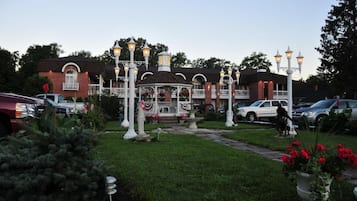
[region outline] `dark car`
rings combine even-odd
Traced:
[[[312,125],[318,125],[323,118],[328,116],[331,110],[333,110],[337,113],[344,113],[345,111],[349,111],[351,116],[350,115],[349,120],[357,120],[357,100],[347,99],[324,99],[326,100],[321,100],[315,103],[309,107],[300,108],[293,111],[293,117],[296,121],[297,120],[303,117],[307,118],[308,123]]]
[[[38,107],[43,105],[43,100],[35,98],[20,95],[11,93],[0,93],[0,136],[8,135],[13,132],[16,132],[22,128],[22,124],[26,122],[27,119],[32,118],[38,115]]]

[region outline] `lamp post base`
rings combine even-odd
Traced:
[[[134,129],[130,129],[130,127],[123,137],[124,140],[128,140],[136,137],[137,135]]]
[[[129,127],[129,121],[126,119],[125,119],[121,122],[121,126],[126,128]]]
[[[294,128],[291,128],[289,131],[289,135],[294,137],[298,134],[297,133]]]
[[[227,111],[226,118],[225,126],[226,125],[228,127],[232,127],[234,125],[232,112],[231,111]]]

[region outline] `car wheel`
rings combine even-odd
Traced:
[[[317,117],[315,123],[316,127],[317,126],[321,125],[322,120],[326,117],[325,115],[321,115]]]
[[[251,122],[253,122],[256,118],[256,116],[254,112],[249,112],[247,115],[247,120]]]

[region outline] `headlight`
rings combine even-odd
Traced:
[[[35,116],[36,108],[35,110],[35,105],[33,104],[17,103],[16,104],[16,118],[20,118],[33,117]]]
[[[313,117],[315,114],[315,112],[304,112],[303,111],[302,116]]]

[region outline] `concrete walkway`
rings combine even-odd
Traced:
[[[230,130],[225,130],[203,129],[199,128],[195,129],[192,129],[181,126],[174,126],[170,128],[165,128],[161,130],[166,133],[185,134],[191,134],[208,139],[217,143],[223,144],[232,148],[256,153],[266,158],[281,162],[281,156],[285,154],[285,153],[264,148],[246,143],[236,140],[229,139],[222,136],[224,134],[234,132]],[[357,185],[357,170],[348,170],[343,173],[347,182]]]

